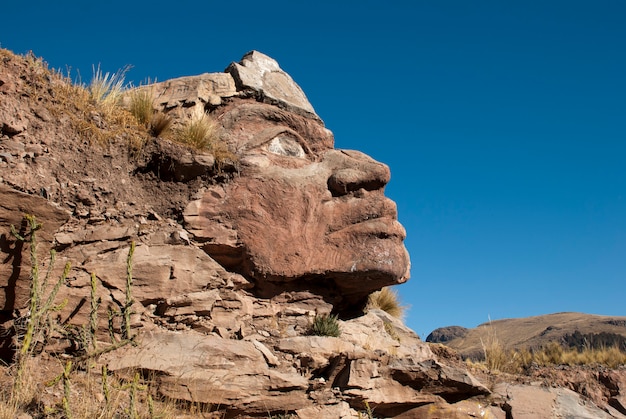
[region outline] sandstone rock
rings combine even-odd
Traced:
[[[479,395],[485,395],[491,392],[469,373],[467,371],[454,368],[441,364],[434,360],[430,360],[414,363],[412,359],[405,358],[403,359],[395,360],[390,367],[392,371],[392,375],[394,379],[403,384],[428,393],[438,395],[449,401],[455,401]]]
[[[148,91],[153,97],[155,109],[166,112],[177,120],[200,118],[205,112],[207,107],[220,105],[223,98],[231,97],[237,94],[234,81],[231,75],[226,73],[206,73],[202,75],[182,77],[137,88]],[[125,96],[124,100],[128,107],[133,91]]]
[[[405,231],[398,222],[395,204],[383,196],[390,169],[360,152],[334,149],[334,140],[296,83],[270,58],[254,51],[223,73],[187,77],[143,87],[156,94],[154,106],[180,120],[210,113],[217,125],[217,135],[238,162],[218,165],[213,155],[162,139],[151,139],[138,150],[128,146],[131,127],[118,125],[97,109],[87,109],[85,120],[100,131],[121,130],[105,146],[94,146],[73,124],[75,107],[60,102],[57,79],[40,64],[5,55],[0,62],[0,235],[2,291],[0,317],[2,359],[11,361],[14,329],[28,300],[29,250],[10,236],[8,224],[20,225],[24,212],[36,215],[43,226],[39,236],[40,261],[54,245],[58,261],[50,277],[58,278],[65,262],[73,266],[56,300],[68,302],[54,317],[67,335],[53,334],[41,349],[69,356],[86,353],[76,337],[86,333],[90,312],[91,273],[96,274],[99,328],[96,337],[102,350],[110,344],[107,309],[118,312],[127,304],[126,286],[130,241],[137,243],[132,261],[131,332],[137,346],[128,345],[97,358],[117,374],[154,373],[157,392],[174,399],[214,405],[220,410],[208,417],[263,417],[294,414],[301,418],[358,418],[370,407],[377,417],[496,417],[500,419],[524,417],[604,417],[601,411],[570,391],[517,384],[492,395],[454,358],[437,355],[400,321],[378,310],[362,313],[369,292],[408,280],[409,259],[403,244]],[[606,394],[608,414],[617,417],[624,411],[624,382],[618,373],[601,376],[606,391],[560,382],[598,400]],[[316,315],[340,314],[341,338],[308,336],[308,327]],[[477,401],[488,397],[503,408],[485,408]],[[113,332],[121,332],[120,316],[113,316]]]
[[[369,350],[383,352],[400,358],[409,356],[414,362],[418,362],[433,358],[433,354],[429,347],[421,341],[418,335],[407,327],[398,319],[381,310],[373,309],[365,315],[342,323],[342,339],[346,340]]]
[[[21,133],[27,129],[29,124],[27,119],[23,117],[21,113],[15,109],[8,109],[4,108],[0,108],[0,133],[11,137],[17,134]]]
[[[300,358],[302,367],[311,370],[318,370],[322,369],[330,364],[331,358],[341,354],[347,355],[353,358],[365,357],[366,353],[363,349],[339,338],[316,336],[300,336],[298,337],[280,339],[276,345],[276,349],[279,351],[296,355]]]
[[[344,402],[332,405],[314,406],[297,410],[296,412],[298,419],[317,419],[326,418],[349,419],[359,419],[363,417],[356,411],[350,407],[348,403]]]
[[[307,407],[307,397],[303,390],[308,386],[307,380],[295,372],[271,370],[266,363],[263,354],[250,342],[225,339],[191,333],[160,332],[146,334],[142,337],[139,347],[128,349],[121,357],[114,354],[107,355],[108,368],[112,371],[120,371],[137,368],[158,373],[159,390],[163,395],[181,400],[219,405],[225,409],[255,413],[265,413],[269,411],[289,411]]]
[[[227,106],[218,117],[226,134],[223,138],[233,150],[238,150],[242,163],[240,175],[224,186],[207,190],[200,199],[187,206],[184,219],[197,240],[206,240],[206,250],[217,260],[255,280],[258,296],[271,297],[284,289],[309,291],[323,295],[339,313],[359,312],[369,293],[388,285],[404,282],[408,277],[409,258],[402,243],[406,231],[398,224],[396,206],[384,196],[384,187],[389,178],[389,168],[359,152],[332,150],[332,136],[317,122],[288,113],[273,106],[234,101],[232,106]],[[305,157],[285,153],[284,143],[303,153]],[[328,179],[337,176],[335,187],[330,188]],[[343,171],[350,171],[352,177],[342,176]]]
[[[231,74],[235,80],[238,90],[252,90],[262,100],[285,108],[308,117],[319,119],[302,90],[287,73],[283,71],[275,60],[257,51],[251,51],[245,55],[239,63],[232,63],[225,71]]]
[[[256,340],[252,339],[251,341],[256,348],[262,353],[270,367],[274,367],[280,365],[280,362],[278,358],[264,345],[260,342]]]
[[[613,417],[592,404],[584,401],[580,395],[571,390],[563,388],[554,388],[538,387],[527,385],[520,385],[498,384],[493,392],[501,396],[505,399],[504,409],[508,411],[511,417],[515,419],[548,418],[569,418],[592,419],[609,419]]]
[[[366,400],[372,409],[378,414],[388,417],[393,417],[401,413],[421,405],[444,402],[441,398],[432,394],[418,392],[404,386],[395,381],[390,381],[382,379],[373,379],[369,389],[345,389],[344,394],[356,400]],[[360,410],[364,410],[364,406],[360,405]],[[354,405],[361,404],[355,401]]]
[[[622,414],[626,416],[626,371],[621,369],[601,373],[599,377],[600,381],[606,386],[609,391],[609,397],[608,404]]]
[[[174,301],[177,296],[198,292],[209,289],[217,289],[226,285],[226,277],[237,274],[229,274],[218,264],[205,253],[196,248],[184,246],[151,246],[138,244],[133,257],[133,297],[145,304],[162,301],[168,306],[167,300]],[[99,255],[85,263],[84,268],[90,272],[95,272],[100,280],[108,286],[121,290],[125,290],[126,278],[126,263],[129,248],[125,248]],[[188,300],[189,305],[198,300],[207,301],[201,297],[195,298],[191,295]]]
[[[441,418],[450,419],[468,419],[472,418],[493,419],[505,419],[504,412],[492,408],[484,403],[471,401],[462,401],[454,404],[440,403],[434,403],[412,409],[394,417],[394,419],[437,419]]]
[[[23,308],[28,298],[31,268],[30,257],[30,249],[27,243],[18,240],[10,233],[10,225],[15,226],[16,230],[22,234],[29,233],[30,229],[26,225],[23,214],[29,214],[35,216],[38,223],[43,225],[37,233],[38,241],[37,251],[41,263],[49,258],[49,252],[53,239],[53,235],[59,227],[69,220],[70,214],[53,203],[43,198],[20,192],[0,183],[0,253],[1,257],[0,270],[0,310],[10,311],[16,308]]]

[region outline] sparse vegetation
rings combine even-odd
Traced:
[[[511,373],[515,374],[524,372],[533,365],[542,367],[558,365],[600,365],[612,368],[616,368],[622,365],[626,365],[626,353],[616,346],[593,348],[589,347],[583,348],[567,348],[557,342],[552,342],[542,347],[534,349],[506,349],[498,340],[494,332],[489,338],[487,342],[483,342],[484,360],[476,363],[468,360],[470,365],[483,367],[489,371]]]
[[[103,108],[104,110],[109,112],[118,106],[125,88],[125,76],[130,67],[127,66],[115,73],[103,73],[99,65],[93,67],[93,75],[88,89],[92,100]]]
[[[338,317],[335,315],[319,315],[315,317],[309,333],[312,335],[320,336],[339,337],[341,333],[340,327],[338,321]]]
[[[11,226],[11,232],[18,241],[29,242],[31,266],[31,282],[29,292],[29,310],[24,320],[25,328],[24,332],[16,330],[18,346],[17,355],[17,375],[15,383],[16,392],[22,384],[23,374],[28,359],[34,352],[36,347],[42,347],[45,343],[51,332],[55,330],[55,326],[50,318],[51,312],[60,310],[61,306],[55,306],[54,302],[61,285],[65,282],[71,265],[67,263],[61,276],[51,291],[47,291],[47,284],[55,262],[55,253],[52,249],[46,276],[41,280],[39,273],[39,263],[37,251],[37,232],[42,226],[33,215],[25,215],[24,220],[29,231],[17,232],[14,226]],[[47,294],[47,298],[43,298]]]
[[[384,324],[384,329],[387,334],[396,341],[401,342],[400,336],[398,334],[392,323],[387,321],[384,321],[383,326]]]
[[[155,112],[153,105],[153,94],[151,90],[146,88],[133,89],[129,94],[129,110],[137,120],[140,123],[145,125],[149,124]]]
[[[12,226],[12,233],[17,240],[26,242],[30,245],[31,267],[31,279],[29,299],[29,310],[21,322],[25,327],[15,329],[16,363],[2,370],[6,377],[0,377],[4,382],[7,378],[13,383],[8,387],[0,387],[0,418],[15,418],[21,412],[27,411],[39,417],[87,418],[96,417],[108,418],[121,417],[120,412],[130,418],[149,417],[167,417],[154,412],[163,412],[171,408],[173,402],[161,401],[156,409],[149,387],[141,383],[138,373],[125,384],[118,379],[112,387],[106,368],[102,368],[101,385],[95,384],[96,378],[90,374],[91,363],[83,364],[84,360],[93,360],[100,354],[114,350],[133,341],[130,331],[130,310],[133,301],[131,293],[132,279],[132,259],[134,246],[132,242],[127,261],[126,302],[117,315],[122,317],[122,339],[98,350],[96,342],[98,300],[95,274],[91,275],[89,324],[77,330],[65,329],[50,314],[62,307],[54,304],[57,293],[66,280],[71,264],[66,265],[60,278],[50,291],[46,285],[54,267],[55,252],[52,251],[46,275],[41,280],[37,249],[37,233],[42,226],[33,215],[25,215],[25,222],[19,232]],[[58,365],[62,370],[45,384],[45,378],[34,372],[40,368],[38,358],[33,356],[46,345],[53,331],[77,343],[76,356]],[[62,386],[61,394],[56,406],[45,406],[40,399],[43,385],[49,387]],[[78,373],[76,369],[80,364],[86,373]],[[101,402],[96,402],[97,398],[100,390],[102,394]],[[122,401],[125,394],[128,398],[128,403]]]
[[[365,410],[360,412],[358,412],[358,415],[359,419],[377,419],[374,415],[373,409],[371,407],[368,401],[365,401]]]
[[[209,115],[203,114],[202,116],[191,119],[185,122],[182,126],[177,128],[174,133],[174,139],[178,142],[189,145],[199,150],[209,150],[218,140],[216,124]]]
[[[162,112],[157,112],[154,108],[154,94],[152,89],[144,87],[132,90],[129,94],[129,110],[140,124],[146,127],[153,137],[159,137],[168,131],[172,124],[172,119],[167,115]]]
[[[168,131],[172,125],[172,119],[167,115],[161,112],[155,112],[150,120],[149,127],[150,132],[153,137],[158,137],[162,135]]]
[[[405,311],[405,307],[401,305],[396,291],[388,287],[384,287],[379,291],[375,292],[369,295],[367,306],[368,309],[380,309],[397,318],[402,319]]]

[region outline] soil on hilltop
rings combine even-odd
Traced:
[[[103,112],[89,98],[84,89],[75,87],[60,75],[49,70],[45,62],[33,56],[19,57],[5,50],[0,50],[0,111],[10,116],[0,127],[0,182],[27,193],[41,196],[56,203],[77,217],[98,216],[115,219],[119,217],[156,215],[180,220],[182,210],[209,175],[195,177],[187,181],[171,181],[176,163],[188,153],[188,149],[174,143],[154,140],[143,127],[125,110],[116,109],[114,113]]]

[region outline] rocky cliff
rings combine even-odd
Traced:
[[[524,383],[487,389],[453,356],[440,357],[397,319],[380,310],[365,308],[370,293],[408,280],[409,258],[403,243],[406,233],[398,222],[395,204],[384,196],[390,168],[357,151],[334,149],[333,137],[295,82],[269,57],[253,51],[221,72],[170,80],[126,93],[126,106],[137,92],[148,92],[154,112],[171,119],[174,129],[210,117],[213,139],[209,147],[196,148],[170,140],[141,125],[117,104],[108,108],[33,57],[22,57],[3,50],[0,54],[0,311],[3,328],[3,359],[13,361],[24,327],[33,318],[33,265],[59,283],[55,301],[64,302],[49,314],[32,354],[75,359],[105,365],[109,375],[137,371],[152,380],[155,396],[209,406],[213,417],[272,417],[279,414],[302,418],[396,417],[401,418],[472,417],[521,418],[537,417],[525,400],[536,398],[557,417],[622,417],[606,400],[595,405],[570,389],[530,386]],[[311,335],[312,322],[329,314],[339,318],[340,337]],[[618,400],[625,383],[619,374],[613,378],[612,400]],[[54,265],[46,258],[51,249],[57,253]],[[30,224],[24,214],[36,217]],[[47,287],[43,299],[54,291]]]

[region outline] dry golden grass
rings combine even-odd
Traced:
[[[388,287],[384,287],[379,291],[372,293],[368,298],[367,309],[380,309],[397,318],[402,319],[405,311],[405,307],[401,305],[396,291]]]
[[[99,65],[93,68],[93,76],[88,88],[91,99],[95,101],[103,110],[108,111],[118,107],[121,100],[125,85],[125,76],[130,67],[124,68],[115,73],[103,73]]]
[[[0,368],[0,419],[14,419],[27,412],[32,417],[58,419],[71,417],[75,419],[158,418],[165,419],[175,417],[221,417],[212,406],[199,403],[182,403],[157,395],[157,377],[142,377],[136,373],[128,372],[123,376],[112,374],[102,370],[95,365],[87,366],[82,370],[72,370],[64,382],[62,376],[64,367],[60,360],[51,359],[44,362],[41,358],[29,358],[28,363],[28,379],[19,387],[14,387],[16,375],[14,366]],[[67,403],[63,400],[67,394]]]
[[[154,108],[154,94],[152,90],[148,88],[139,88],[129,92],[129,112],[134,116],[138,123],[146,127],[153,137],[158,137],[166,133],[172,125],[172,118],[162,112],[157,112]]]
[[[157,112],[153,114],[153,115],[149,123],[149,130],[153,137],[158,137],[163,135],[168,132],[172,125],[173,119],[172,121],[171,117],[161,112]]]
[[[148,125],[152,119],[155,112],[153,105],[153,93],[150,89],[142,88],[133,90],[129,94],[130,101],[129,110],[140,124]]]
[[[545,367],[559,365],[567,365],[571,366],[580,365],[598,365],[615,368],[626,365],[626,353],[616,347],[596,348],[585,348],[581,350],[574,348],[565,348],[557,342],[551,342],[542,348],[531,350],[527,349],[517,350],[505,348],[494,335],[491,341],[484,343],[484,360],[479,362],[468,361],[469,365],[483,367],[490,372],[521,373],[533,365]]]
[[[118,140],[125,140],[132,144],[142,143],[148,135],[147,129],[137,122],[131,113],[118,105],[124,85],[123,77],[125,69],[113,75],[103,74],[99,69],[94,69],[94,76],[89,87],[72,82],[69,72],[65,75],[58,71],[49,69],[47,63],[31,54],[23,56],[15,55],[5,50],[0,50],[7,59],[23,60],[26,65],[26,70],[22,77],[25,81],[26,93],[30,98],[35,99],[45,107],[55,119],[62,123],[68,121],[73,130],[90,143],[103,145]]]
[[[31,404],[36,400],[40,390],[40,384],[35,379],[40,377],[35,374],[23,374],[20,378],[18,384],[17,371],[17,366],[14,365],[3,369],[0,375],[0,419],[14,419],[19,412],[23,411],[25,407]],[[33,370],[33,365],[34,361],[31,359],[24,361],[23,368],[29,372]]]
[[[218,143],[217,125],[209,115],[203,114],[201,117],[188,120],[184,122],[182,126],[178,127],[173,134],[173,139],[178,142],[189,145],[198,150],[209,150],[213,144]]]

